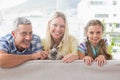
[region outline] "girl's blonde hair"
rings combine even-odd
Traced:
[[[63,19],[65,23],[65,31],[61,41],[62,41],[62,45],[63,43],[62,48],[62,52],[66,53],[66,52],[68,49],[68,40],[69,34],[68,27],[68,23],[65,15],[63,14],[65,13],[59,12],[58,11],[54,13],[51,18],[48,22],[46,34],[45,39],[45,44],[47,45],[46,48],[47,50],[51,50],[49,49],[54,45],[54,41],[50,33],[50,25],[52,20],[56,18],[60,18],[59,17]]]

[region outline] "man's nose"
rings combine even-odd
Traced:
[[[30,34],[26,35],[26,39],[29,40],[31,40],[32,36],[33,35],[28,35]]]

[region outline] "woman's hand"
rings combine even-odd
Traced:
[[[95,57],[95,61],[96,61],[98,66],[104,66],[102,65],[106,64],[106,60],[104,56],[105,55],[99,55],[96,59]]]
[[[93,63],[93,58],[89,56],[85,56],[83,59],[86,65],[91,65],[92,61]]]
[[[63,62],[68,63],[75,61],[73,60],[78,60],[79,58],[79,56],[75,54],[69,54],[65,56],[64,56],[62,60]]]

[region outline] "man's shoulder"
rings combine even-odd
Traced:
[[[35,44],[33,43],[37,43],[41,42],[41,40],[40,36],[39,36],[35,34],[33,34],[32,37],[32,43]]]
[[[0,40],[2,40],[9,41],[13,39],[12,34],[6,34],[6,35],[1,37]]]
[[[38,34],[34,34],[32,35],[33,39],[40,39],[40,36],[36,35]]]
[[[12,35],[13,34],[8,34],[0,38],[0,46],[1,44],[0,49],[5,51],[8,52],[8,50],[12,48],[13,47],[13,43],[14,41]]]

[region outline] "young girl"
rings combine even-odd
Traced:
[[[92,20],[86,25],[85,29],[85,33],[87,38],[87,41],[82,43],[80,43],[80,45],[78,47],[78,52],[81,60],[82,58],[87,65],[91,65],[92,62],[95,61],[97,62],[98,66],[101,66],[105,64],[106,62],[106,60],[108,60],[112,58],[110,54],[108,54],[108,50],[107,46],[108,48],[108,43],[106,39],[102,39],[102,36],[104,31],[104,27],[102,23],[98,20]]]

